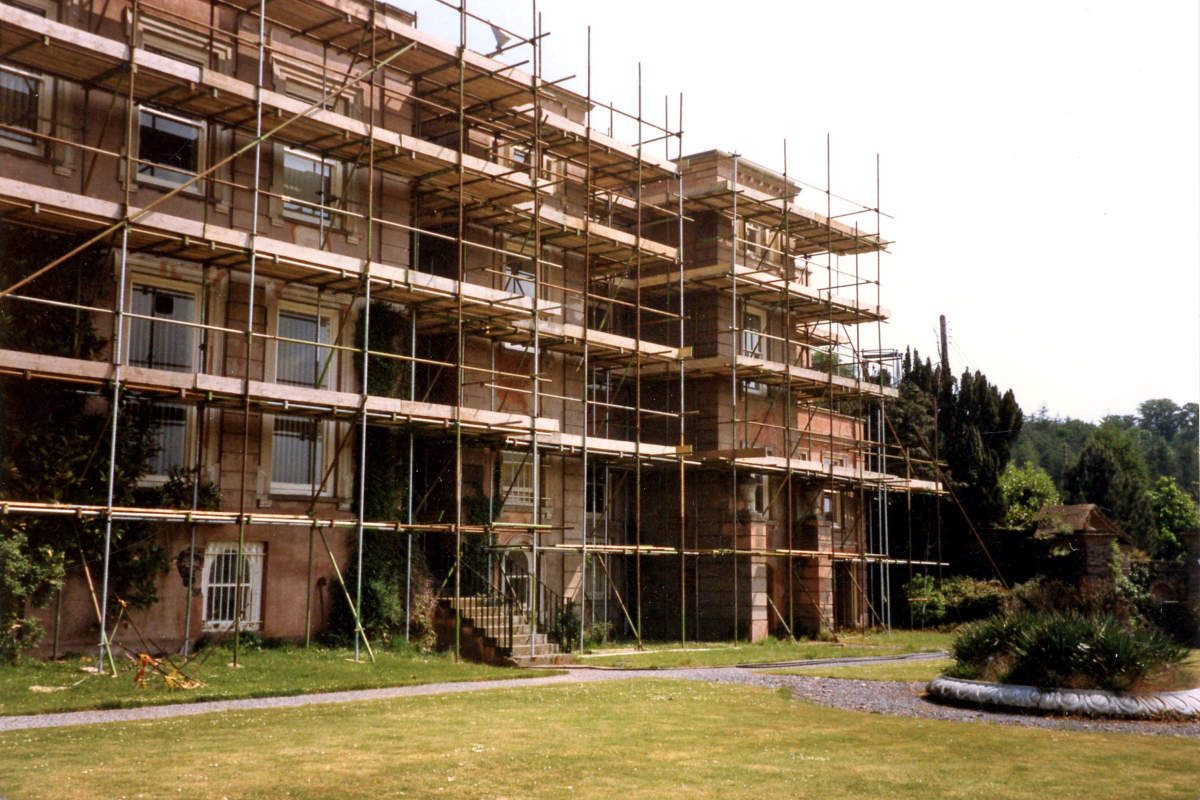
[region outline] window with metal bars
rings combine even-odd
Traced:
[[[260,630],[262,620],[262,582],[265,547],[262,542],[248,542],[243,545],[239,576],[238,544],[234,542],[209,542],[206,548],[203,575],[202,591],[204,612],[203,623],[204,630],[219,631],[232,629],[240,611],[241,626],[243,630]]]

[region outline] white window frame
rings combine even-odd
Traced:
[[[320,389],[336,389],[338,384],[338,371],[340,366],[339,351],[332,346],[338,326],[341,309],[324,306],[319,310],[314,306],[280,299],[274,310],[272,334],[278,337],[280,315],[304,316],[318,319],[318,333],[323,329],[328,330],[329,340],[310,343],[319,350],[325,349],[329,351],[327,368],[323,369],[321,381],[311,384],[288,383],[284,385],[294,385]],[[279,376],[279,346],[292,342],[282,342],[277,337],[274,341],[273,381],[277,383],[284,383]]]
[[[307,483],[284,482],[275,480],[276,426],[279,419],[310,419],[305,417],[290,417],[286,415],[274,415],[270,421],[269,430],[264,429],[264,437],[270,444],[270,451],[264,454],[264,462],[270,465],[270,493],[274,495],[311,496],[314,488],[326,474],[333,459],[334,440],[334,425],[331,421],[318,419],[313,420],[316,426],[316,446],[320,449],[318,462],[314,466],[313,480]],[[278,335],[280,314],[302,315],[317,318],[326,324],[329,332],[329,341],[316,346],[327,346],[331,344],[336,330],[341,309],[322,307],[319,312],[315,306],[282,300],[277,303],[272,316],[272,334]],[[329,364],[323,371],[321,382],[306,387],[327,390],[336,389],[339,382],[340,360],[338,350],[329,347]],[[285,343],[275,338],[273,352],[273,379],[279,384],[279,346]],[[325,484],[318,496],[327,498],[333,494],[333,486],[338,477],[335,473]],[[282,385],[298,386],[302,384],[286,383]],[[323,329],[319,322],[317,330]]]
[[[134,289],[138,286],[145,286],[193,296],[194,314],[189,322],[196,323],[198,315],[202,313],[203,294],[198,284],[183,280],[174,280],[147,273],[136,267],[128,271],[125,284],[126,308],[132,309]],[[186,367],[175,369],[163,366],[153,367],[142,367],[134,363],[131,349],[133,345],[132,327],[136,322],[149,322],[126,316],[123,327],[124,351],[122,355],[123,363],[131,367],[161,369],[167,371],[190,372],[202,371],[198,366],[200,360],[199,349],[200,329],[188,325],[193,337],[189,351],[190,361]],[[196,445],[197,410],[193,405],[147,400],[153,406],[182,406],[185,410],[183,453],[180,462],[184,469],[191,468]],[[150,472],[141,477],[139,485],[161,485],[169,479],[168,473]],[[174,325],[168,321],[162,321],[162,325]],[[148,263],[144,268],[152,267]]]
[[[502,511],[533,509],[533,456],[525,451],[501,451],[500,483],[498,499],[503,500]],[[542,495],[541,506],[546,508],[549,504],[546,494],[546,466],[544,460],[539,459],[539,490]]]
[[[342,198],[342,184],[344,176],[343,164],[339,160],[327,158],[319,154],[288,146],[280,146],[280,155],[278,163],[280,173],[278,182],[281,198],[281,216],[289,221],[328,228],[344,228],[341,223],[343,216],[339,211],[338,207]],[[288,156],[302,159],[319,164],[323,169],[327,167],[329,171],[329,193],[323,205],[312,204],[307,200],[287,196],[282,190],[285,185]]]
[[[139,104],[137,108],[136,142],[137,156],[134,166],[134,177],[137,183],[159,188],[176,189],[190,178],[205,171],[208,135],[207,124],[204,120],[182,116],[150,106]],[[143,113],[170,120],[179,124],[194,127],[198,130],[196,165],[194,171],[190,172],[178,169],[142,158],[142,139],[141,134]],[[142,174],[142,168],[152,166],[185,176],[183,180],[175,181],[149,174]],[[204,180],[197,180],[180,193],[195,196],[202,195],[204,190]]]
[[[767,355],[767,328],[768,316],[766,310],[747,305],[743,305],[740,316],[737,343],[739,356],[768,360]],[[758,321],[759,327],[756,331],[746,327],[747,318],[753,318]],[[749,338],[753,338],[754,346],[748,346]]]
[[[201,584],[202,602],[202,630],[215,632],[232,630],[235,624],[233,603],[237,601],[237,542],[209,542],[206,546]],[[245,578],[241,585],[243,596],[241,604],[241,630],[258,631],[262,625],[262,605],[265,544],[261,542],[244,542],[242,550],[242,559]],[[231,556],[234,563],[232,570],[219,577],[223,579],[214,583],[212,572],[220,566],[228,567]],[[209,601],[217,602],[227,613],[222,613],[215,619]]]
[[[0,131],[0,147],[41,157],[45,156],[48,150],[47,141],[44,137],[50,134],[53,103],[54,84],[53,79],[39,73],[20,68],[0,61],[0,71],[7,72],[21,78],[38,81],[41,86],[37,102],[37,119],[35,128],[19,128],[19,130],[29,130],[31,141],[25,142],[9,137],[18,137],[24,135],[14,131]]]
[[[126,289],[126,309],[132,309],[135,286],[144,286],[192,296],[195,310],[200,313],[203,300],[199,286],[193,283],[167,279],[135,271],[130,271],[127,278]],[[144,322],[151,325],[160,324],[168,327],[177,324],[166,319],[160,323],[127,316],[123,335],[125,343],[124,362],[131,366],[143,366],[134,363],[131,350],[133,343],[132,329],[135,323]],[[188,372],[198,371],[200,329],[190,325],[185,327],[191,332],[193,339],[189,351],[189,363],[187,367],[172,369],[168,367],[152,367],[169,371]],[[194,314],[192,319],[186,322],[194,323],[198,322]]]

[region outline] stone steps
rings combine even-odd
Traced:
[[[488,598],[472,597],[461,597],[457,606],[465,628],[469,625],[474,635],[483,638],[507,659],[508,663],[518,666],[546,666],[573,662],[573,657],[554,642],[544,633],[533,633],[529,624],[522,616],[514,616],[510,621],[502,612],[505,604]],[[455,607],[454,598],[446,598],[446,602],[453,614]],[[511,628],[511,648],[508,647]]]

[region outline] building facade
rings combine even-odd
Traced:
[[[106,344],[86,359],[3,345],[0,374],[84,388],[94,407],[147,420],[156,444],[138,482],[155,487],[189,474],[220,500],[183,509],[4,495],[10,515],[72,514],[104,525],[146,523],[179,567],[159,578],[157,604],[138,612],[144,634],[165,646],[236,628],[292,639],[326,628],[334,605],[360,595],[349,575],[362,536],[387,536],[426,566],[421,578],[454,603],[482,591],[507,593],[531,616],[570,600],[588,625],[604,623],[635,637],[753,638],[886,622],[888,494],[937,488],[890,474],[885,419],[890,357],[879,345],[880,212],[870,204],[834,214],[832,192],[817,193],[823,212],[803,208],[797,181],[727,152],[667,155],[680,134],[541,80],[539,35],[507,31],[509,50],[485,55],[463,42],[437,41],[400,8],[364,0],[3,0],[0,33],[0,204],[6,225],[64,234],[108,254],[90,303],[74,303]],[[63,648],[95,643],[113,604],[76,563],[50,624]],[[36,281],[6,288],[2,303],[69,302],[39,294]]]

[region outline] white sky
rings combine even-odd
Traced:
[[[684,99],[684,153],[721,148],[781,170],[786,137],[790,175],[814,185],[825,185],[825,133],[832,137],[832,191],[870,204],[874,199],[874,154],[880,153],[885,237],[896,241],[883,265],[883,303],[892,313],[884,344],[935,356],[938,313],[948,315],[952,368],[978,368],[1003,389],[1011,387],[1028,414],[1045,404],[1052,414],[1095,420],[1109,413],[1133,413],[1141,400],[1166,396],[1179,403],[1200,399],[1200,20],[1197,3],[1177,0],[979,4],[958,2],[663,2],[540,0],[545,39],[543,78],[578,77],[564,85],[585,92],[587,25],[592,27],[592,97],[635,109],[638,63],[642,63],[644,107],[649,118],[661,121],[667,95],[675,128],[679,93]],[[515,30],[529,31],[532,3],[468,0],[469,10]],[[432,1],[395,2],[418,13],[420,27],[457,42],[457,14]],[[472,25],[468,45],[485,53],[495,44],[487,27]],[[801,203],[823,211],[824,196],[802,192]],[[508,60],[529,57],[525,47]]]

